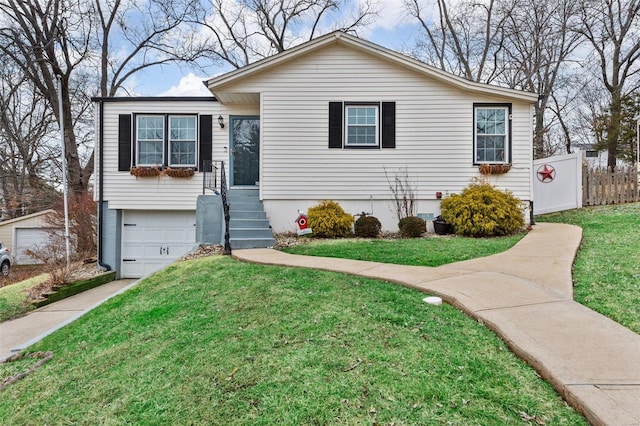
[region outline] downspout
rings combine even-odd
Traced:
[[[103,133],[104,117],[103,106],[104,102],[101,98],[99,101],[99,129],[100,129],[98,137],[99,149],[99,164],[98,187],[99,194],[98,201],[98,245],[97,249],[98,258],[97,263],[99,268],[106,271],[111,271],[112,269],[110,265],[103,263],[103,259],[102,255],[103,249],[103,241],[102,237],[103,231],[103,218],[104,214],[103,207],[103,175],[104,165],[103,156],[104,152],[103,145]]]

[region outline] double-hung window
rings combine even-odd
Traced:
[[[141,115],[137,117],[137,151],[138,153],[137,164],[143,166],[162,166],[164,162],[164,116],[159,116]]]
[[[169,116],[169,166],[196,166],[196,116]]]
[[[136,149],[137,155],[136,164],[140,166],[156,166],[197,167],[197,117],[193,115],[136,115]]]
[[[377,147],[379,143],[378,141],[379,135],[379,105],[345,105],[346,126],[345,127],[345,146],[358,147]]]
[[[494,164],[509,163],[510,133],[509,125],[510,119],[509,105],[476,105],[474,108],[474,162],[477,164],[489,163]]]

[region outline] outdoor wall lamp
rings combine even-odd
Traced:
[[[224,119],[222,115],[221,114],[218,118],[218,123],[220,126],[220,128],[224,128],[225,127],[224,123]]]

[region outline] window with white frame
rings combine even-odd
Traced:
[[[141,115],[137,117],[136,129],[137,143],[137,151],[138,155],[137,162],[138,165],[147,166],[162,165],[164,161],[163,153],[164,143],[164,116],[157,116]]]
[[[510,134],[509,127],[509,106],[501,105],[491,106],[483,105],[474,107],[474,162],[478,164],[487,163],[497,164],[509,162],[509,138]]]
[[[136,115],[136,145],[135,149],[137,154],[136,164],[140,166],[158,166],[197,167],[197,116],[193,115]]]
[[[345,116],[346,120],[345,133],[345,146],[358,147],[377,147],[379,136],[379,118],[378,105],[345,105]]]
[[[169,116],[169,166],[196,166],[196,116]]]

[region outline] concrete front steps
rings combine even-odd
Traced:
[[[230,207],[230,243],[232,249],[259,248],[271,247],[275,245],[275,240],[262,203],[259,199],[259,193],[257,188],[233,188],[228,191],[228,199]]]

